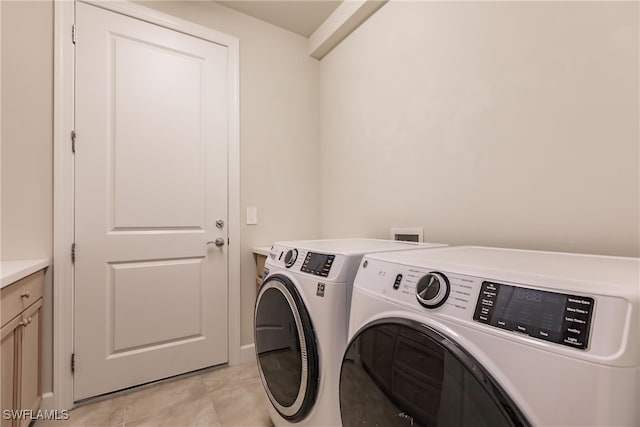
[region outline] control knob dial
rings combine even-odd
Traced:
[[[436,308],[444,304],[449,295],[450,287],[449,281],[444,274],[436,272],[430,272],[418,281],[416,289],[416,298],[421,305],[427,308]]]
[[[291,268],[289,267],[293,266],[297,259],[298,253],[297,249],[290,249],[286,252],[284,261],[286,269],[287,268]]]

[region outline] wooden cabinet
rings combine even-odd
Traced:
[[[0,343],[1,359],[1,396],[2,400],[1,405],[2,410],[14,408],[14,404],[15,386],[16,380],[15,376],[16,372],[15,366],[16,362],[16,334],[15,330],[9,327],[1,328],[1,339]],[[1,419],[1,427],[12,426],[12,421],[7,419],[3,416]]]
[[[268,255],[272,247],[266,246],[262,246],[260,247],[254,247],[253,250],[254,259],[256,264],[256,295],[264,279],[264,272],[265,262]]]
[[[2,306],[2,325],[0,331],[1,343],[2,410],[30,410],[36,412],[39,407],[41,399],[41,315],[44,271],[42,270],[1,289],[0,302]],[[1,427],[28,426],[31,420],[27,417],[19,420],[7,420],[2,417]]]
[[[259,254],[255,254],[256,258],[256,269],[257,273],[256,282],[256,289],[259,289],[264,279],[264,267],[266,259],[266,256]]]

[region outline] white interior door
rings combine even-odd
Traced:
[[[74,399],[78,400],[208,366],[224,363],[228,361],[227,167],[228,124],[227,97],[227,48],[216,44],[89,5],[77,3],[76,86],[76,122],[77,144],[75,159],[76,239],[74,345],[75,358]],[[221,237],[226,245],[206,244]],[[216,224],[217,219],[226,223],[221,229]]]

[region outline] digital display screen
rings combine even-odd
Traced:
[[[329,272],[332,264],[335,258],[335,255],[331,255],[315,253],[309,252],[306,257],[301,268],[301,271],[324,277],[328,277]]]
[[[485,281],[482,285],[473,318],[475,321],[499,328],[528,335],[535,338],[583,350],[588,348],[589,335],[595,300],[590,297],[551,292]]]
[[[504,320],[528,326],[533,326],[550,331],[558,332],[561,330],[565,304],[567,296],[555,293],[524,288],[502,285],[498,294],[495,308],[491,321]]]
[[[326,264],[329,258],[328,255],[312,253],[306,266],[308,270],[315,271],[320,271]]]

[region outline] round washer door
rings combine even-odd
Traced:
[[[309,315],[295,286],[288,277],[276,273],[267,277],[260,289],[255,306],[255,346],[259,370],[264,387],[272,404],[282,417],[292,422],[300,421],[306,416],[316,400],[318,385],[318,353],[315,335]]]
[[[427,325],[405,319],[382,319],[368,325],[359,331],[348,347],[342,362],[340,381],[340,403],[343,426],[383,425],[388,426],[464,426],[471,425],[480,427],[519,426],[529,425],[521,412],[477,360],[452,340]]]

